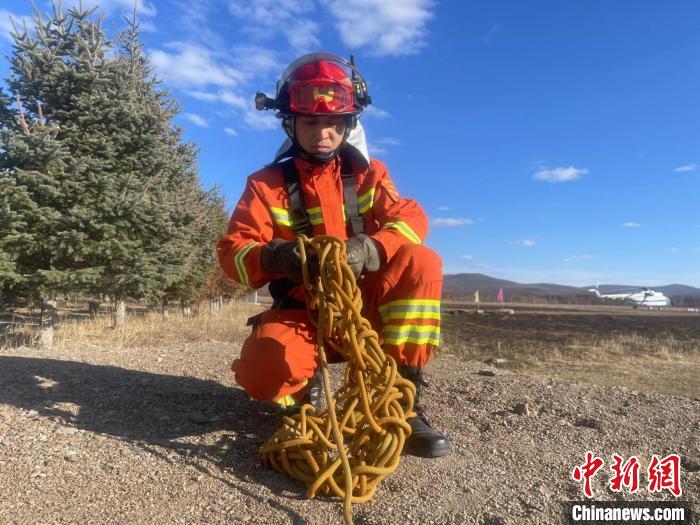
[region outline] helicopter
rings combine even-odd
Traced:
[[[635,308],[642,307],[647,307],[650,309],[653,307],[666,307],[671,305],[671,300],[661,292],[654,291],[643,286],[639,291],[601,294],[598,289],[598,284],[596,287],[588,290],[601,299],[607,299],[624,302],[631,305]]]

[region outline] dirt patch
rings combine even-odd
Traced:
[[[306,500],[303,486],[261,465],[256,450],[273,431],[274,417],[268,406],[251,401],[232,381],[228,368],[240,345],[213,340],[205,343],[174,343],[161,347],[117,349],[62,348],[50,353],[27,348],[0,351],[0,523],[170,523],[327,524],[341,522],[341,503],[335,499]],[[405,456],[396,473],[383,482],[372,502],[353,507],[356,524],[468,524],[565,523],[561,502],[580,498],[580,487],[570,479],[573,466],[581,463],[587,449],[609,460],[611,452],[639,456],[644,468],[651,454],[681,453],[684,465],[700,465],[700,401],[687,398],[525,377],[452,356],[446,351],[431,362],[427,372],[429,383],[425,403],[433,423],[453,439],[454,454],[433,461]],[[700,501],[700,473],[689,468],[682,472],[683,500]],[[595,478],[594,491],[598,499],[615,499],[606,487],[606,474]],[[666,493],[652,496],[643,491],[624,499],[674,499]],[[579,421],[593,421],[597,424],[579,425]]]

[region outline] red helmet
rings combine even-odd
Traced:
[[[256,93],[256,109],[278,109],[277,116],[284,118],[296,115],[347,115],[358,116],[371,102],[364,77],[355,67],[353,57],[349,62],[338,56],[326,53],[313,53],[302,56],[287,67],[278,81],[275,99],[271,99],[262,93]]]
[[[359,109],[355,107],[352,81],[348,72],[336,63],[324,60],[316,60],[305,64],[295,70],[287,82],[289,110],[291,114],[309,115],[326,114],[355,114]]]

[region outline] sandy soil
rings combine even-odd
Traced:
[[[250,400],[233,382],[227,368],[239,350],[237,345],[216,341],[167,347],[109,351],[96,348],[43,352],[25,347],[0,352],[0,524],[85,523],[341,524],[341,503],[335,499],[306,500],[303,486],[261,465],[256,450],[274,430],[274,416],[268,407]],[[682,500],[700,502],[700,400],[529,377],[459,358],[448,345],[429,365],[426,405],[433,423],[452,438],[455,452],[449,457],[432,460],[404,457],[397,471],[383,482],[372,502],[354,507],[355,524],[564,524],[563,501],[581,498],[581,488],[570,476],[588,449],[610,462],[611,453],[639,457],[645,470],[651,454],[679,453],[682,458]],[[596,499],[615,500],[606,486],[609,473],[599,473],[593,482]],[[667,493],[653,496],[643,489],[635,495],[623,494],[620,499],[675,499]]]

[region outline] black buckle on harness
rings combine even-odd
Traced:
[[[290,218],[293,224],[293,228],[297,234],[302,233],[310,236],[312,226],[307,214],[299,208],[290,210]]]

